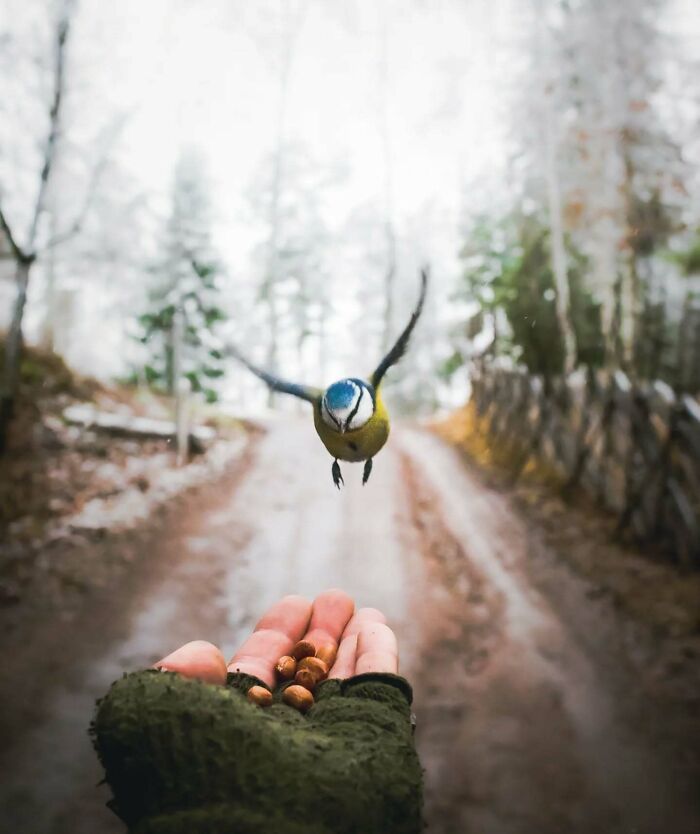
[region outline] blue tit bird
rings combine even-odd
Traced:
[[[380,362],[367,380],[351,377],[334,382],[324,390],[283,380],[253,364],[235,348],[231,347],[229,352],[274,391],[291,395],[312,403],[315,428],[322,442],[334,460],[332,466],[332,481],[339,490],[344,481],[338,461],[365,462],[362,483],[366,484],[371,474],[374,457],[386,443],[390,431],[389,416],[381,396],[381,384],[389,368],[398,362],[406,351],[410,337],[422,312],[428,284],[428,271],[424,268],[421,272],[421,283],[418,301],[408,323],[393,346]]]

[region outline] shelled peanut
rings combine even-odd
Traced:
[[[302,712],[306,712],[314,703],[314,699],[311,692],[301,685],[293,684],[285,689],[282,696],[284,703],[297,709]]]
[[[290,655],[286,655],[280,658],[276,666],[277,677],[280,682],[286,682],[294,680],[294,684],[285,688],[281,700],[304,713],[314,704],[313,692],[319,683],[327,677],[329,670],[335,659],[336,647],[332,645],[321,646],[317,649],[310,641],[301,641],[292,648]]]
[[[252,686],[247,693],[247,697],[250,702],[259,706],[266,707],[271,705],[273,699],[272,692],[267,688],[260,686]]]
[[[276,665],[275,670],[279,681],[282,682],[293,680],[296,673],[297,666],[297,662],[295,658],[291,656],[282,656]]]

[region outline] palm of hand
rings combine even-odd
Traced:
[[[420,831],[419,765],[411,741],[408,703],[399,690],[372,682],[371,676],[344,683],[343,679],[359,674],[397,672],[396,639],[377,610],[364,609],[353,615],[353,602],[341,592],[329,592],[318,597],[313,606],[296,597],[286,597],[268,612],[228,665],[228,671],[255,676],[272,687],[276,660],[301,638],[324,644],[340,641],[337,659],[313,709],[306,717],[279,702],[265,710],[254,707],[233,688],[207,685],[225,683],[227,666],[219,650],[207,643],[189,643],[156,665],[175,674],[151,674],[134,681],[128,677],[116,683],[100,707],[95,724],[97,745],[115,795],[117,812],[141,834],[178,831],[257,832],[262,828],[292,832],[407,832]]]
[[[365,608],[355,613],[353,600],[342,591],[331,590],[319,595],[312,604],[302,597],[288,596],[273,606],[259,621],[254,632],[239,649],[228,664],[217,647],[202,641],[188,643],[156,664],[157,668],[178,672],[185,676],[216,684],[225,684],[227,671],[243,673],[257,677],[271,687],[275,684],[274,667],[280,657],[289,653],[294,644],[303,638],[317,645],[338,645],[338,655],[328,677],[342,679],[369,672],[397,673],[398,667],[398,650],[395,636],[385,623],[385,617],[377,609]]]

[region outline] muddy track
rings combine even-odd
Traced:
[[[401,428],[377,461],[369,486],[361,487],[359,467],[345,467],[346,488],[339,494],[331,485],[329,462],[307,423],[284,422],[263,437],[237,472],[186,499],[129,545],[140,555],[132,570],[72,614],[72,619],[35,627],[35,641],[12,664],[12,684],[2,689],[13,742],[0,762],[0,817],[10,830],[43,834],[114,834],[123,829],[104,807],[107,792],[94,786],[101,777],[85,733],[95,698],[124,670],[140,668],[188,639],[208,638],[231,654],[264,607],[286,592],[312,596],[327,587],[342,586],[362,604],[382,607],[400,637],[403,672],[414,682],[418,720],[417,738],[426,772],[426,807],[430,834],[658,834],[696,834],[700,812],[677,778],[678,742],[670,736],[659,754],[644,726],[634,726],[640,712],[619,695],[635,687],[634,673],[596,622],[596,603],[570,591],[571,580],[551,554],[537,544],[537,570],[533,574],[535,535],[502,497],[476,480],[452,450],[427,433]],[[118,542],[105,541],[92,556],[106,560]],[[555,604],[548,584],[567,606]],[[22,690],[16,684],[29,675],[31,683]],[[586,622],[584,641],[575,624]]]
[[[427,815],[433,832],[481,834],[583,832],[692,832],[698,829],[700,809],[688,761],[682,775],[675,763],[694,744],[664,711],[663,703],[639,702],[637,670],[621,652],[622,642],[612,640],[603,611],[591,603],[576,581],[509,505],[505,497],[489,489],[469,472],[454,467],[453,453],[426,435],[412,434],[403,474],[413,496],[413,515],[428,575],[419,615],[424,642],[415,675],[419,703],[423,703],[419,742],[427,772]],[[658,740],[638,718],[643,713],[665,723],[667,749],[661,755]],[[557,593],[549,598],[540,589],[552,585]]]

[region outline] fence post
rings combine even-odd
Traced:
[[[184,317],[182,312],[179,308],[173,315],[173,371],[175,406],[175,430],[176,464],[179,468],[187,462],[189,450],[189,397],[191,386],[188,378],[182,375],[184,336]]]

